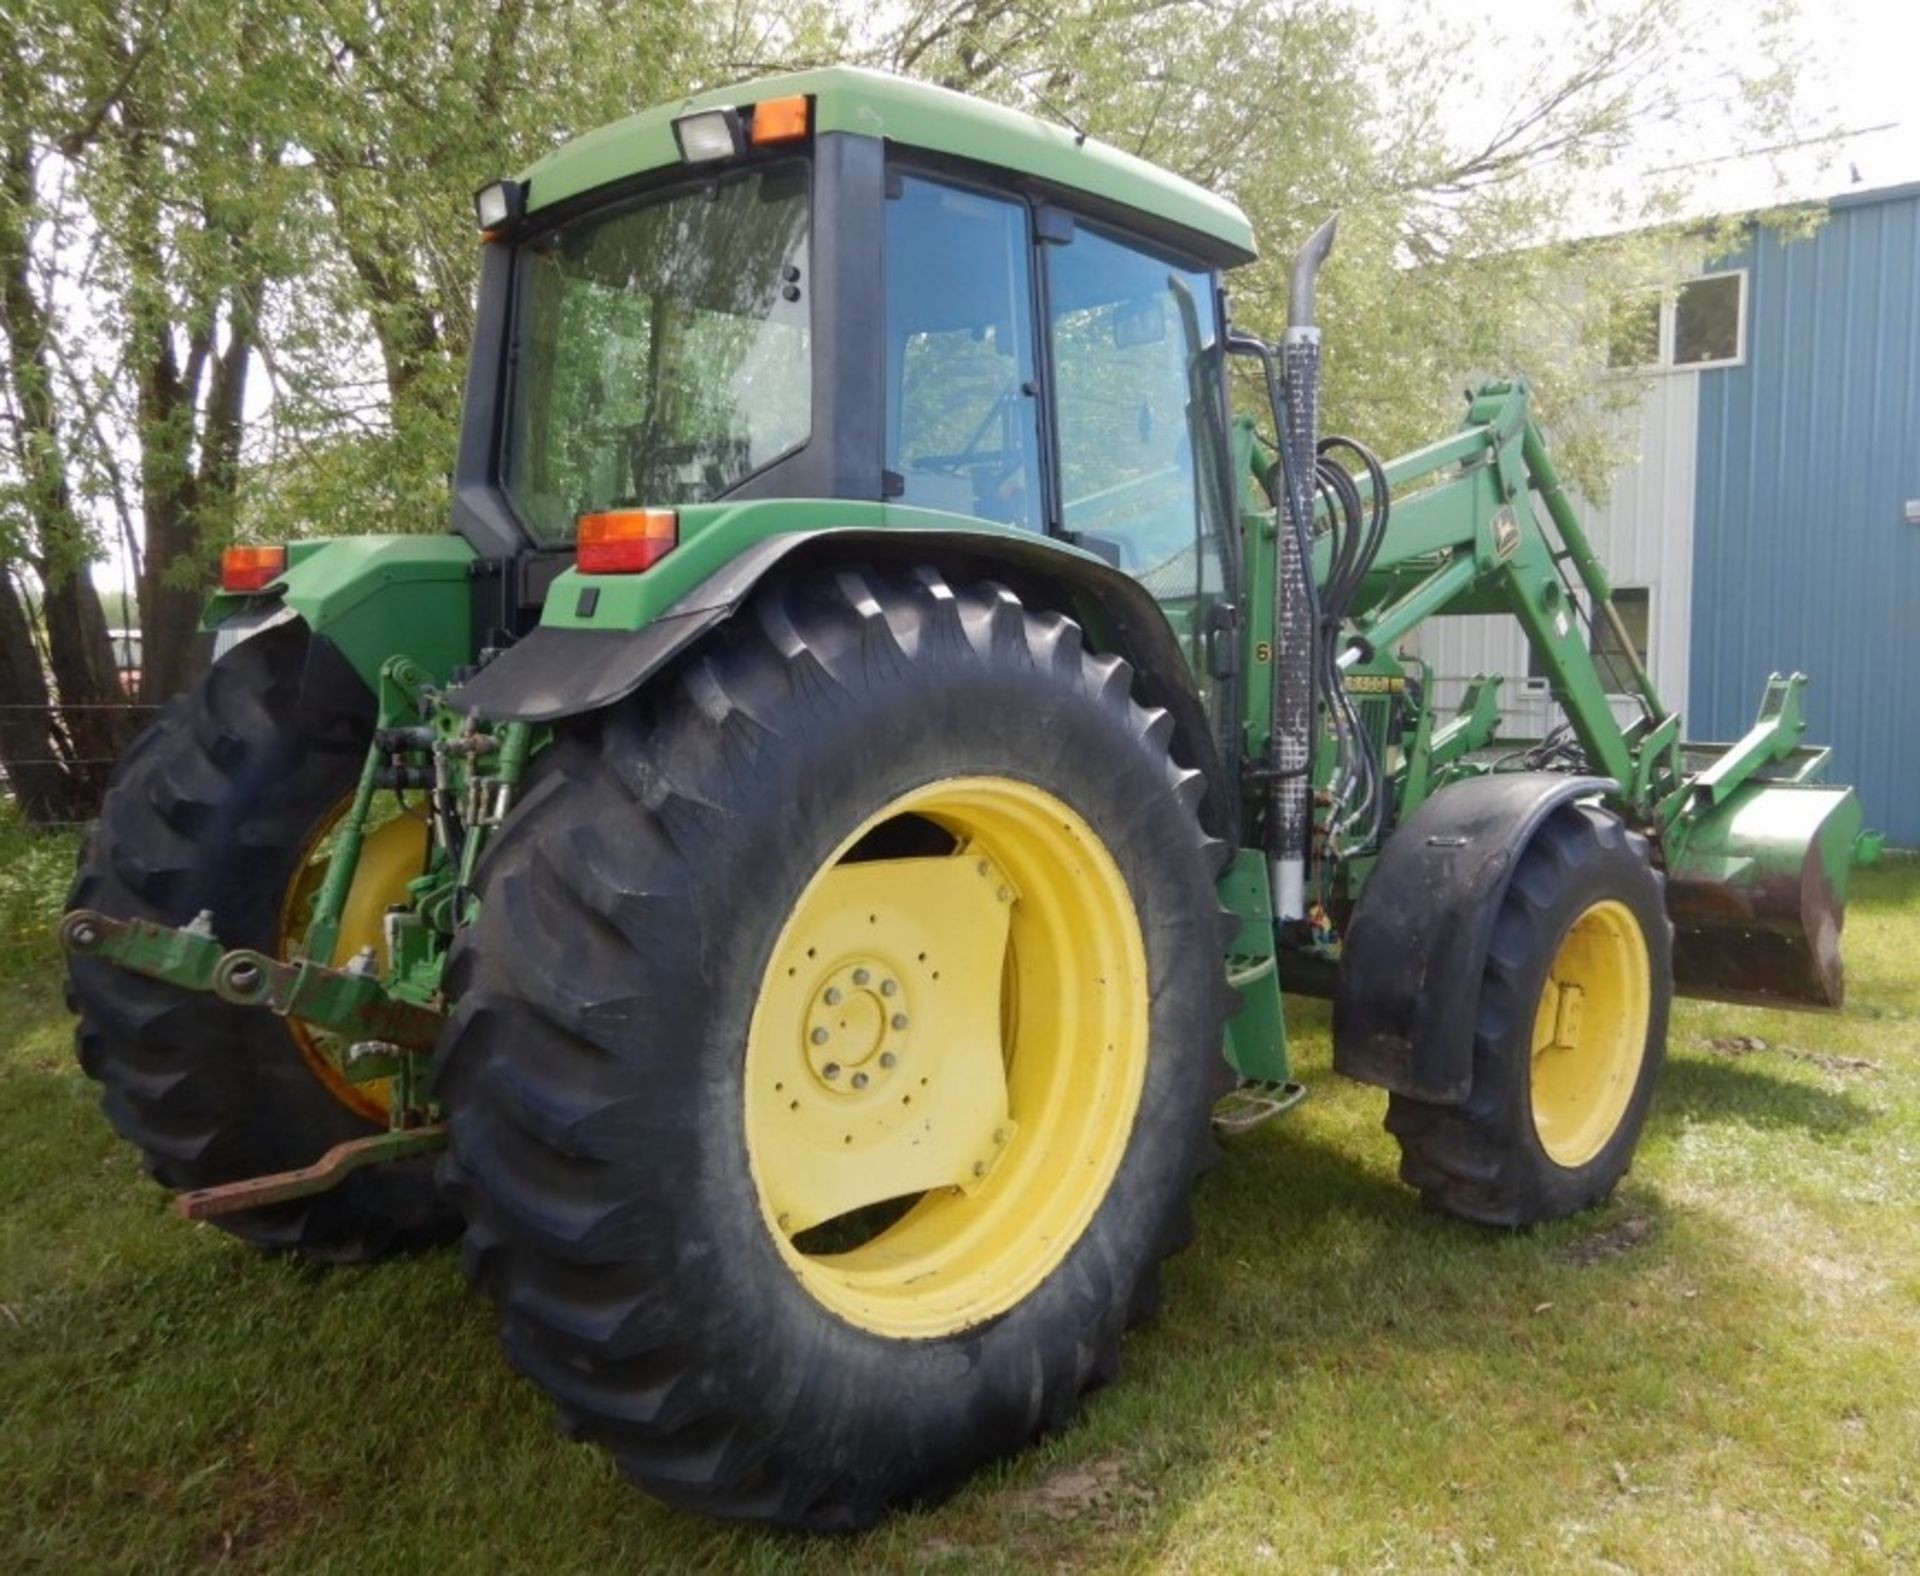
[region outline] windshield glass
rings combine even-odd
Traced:
[[[525,525],[542,546],[568,543],[581,513],[625,505],[668,506],[711,501],[808,439],[811,421],[810,329],[806,285],[808,210],[807,167],[796,162],[750,171],[586,216],[528,242],[521,264],[504,483]]]

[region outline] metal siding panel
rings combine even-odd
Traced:
[[[1729,738],[1748,727],[1769,671],[1808,672],[1810,735],[1834,745],[1833,779],[1858,785],[1869,821],[1903,845],[1920,846],[1920,690],[1905,635],[1920,601],[1920,527],[1904,523],[1905,501],[1920,498],[1920,194],[1909,192],[1838,206],[1814,238],[1788,245],[1764,231],[1731,263],[1750,268],[1748,357],[1745,366],[1702,373],[1690,674],[1691,736]]]

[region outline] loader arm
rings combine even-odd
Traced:
[[[1770,677],[1754,726],[1732,746],[1683,743],[1681,717],[1665,704],[1619,619],[1610,582],[1557,475],[1522,379],[1486,383],[1473,397],[1460,432],[1381,467],[1392,500],[1390,522],[1340,634],[1349,689],[1395,690],[1404,682],[1400,645],[1431,618],[1475,614],[1510,615],[1520,626],[1578,747],[1568,766],[1607,781],[1609,806],[1651,839],[1669,878],[1669,910],[1676,926],[1676,978],[1681,991],[1736,1000],[1837,1006],[1842,989],[1838,941],[1859,806],[1851,789],[1819,783],[1828,752],[1804,743],[1803,675]],[[1501,768],[1483,757],[1497,724],[1497,677],[1482,677],[1454,721],[1437,724],[1423,696],[1402,738],[1390,788],[1396,825],[1447,784]],[[1624,654],[1638,716],[1622,724],[1593,653],[1592,630],[1603,622]],[[1333,888],[1356,900],[1373,867],[1365,857],[1350,861]],[[1330,571],[1333,537],[1319,536],[1314,571],[1323,584]],[[1373,486],[1363,475],[1357,489],[1370,500]]]

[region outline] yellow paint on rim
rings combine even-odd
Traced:
[[[1544,1150],[1559,1165],[1572,1169],[1593,1159],[1616,1132],[1630,1102],[1644,1060],[1651,1009],[1651,971],[1647,944],[1637,917],[1624,903],[1610,899],[1594,903],[1575,919],[1559,945],[1537,1005],[1532,1042],[1531,1099],[1534,1124]]]
[[[403,814],[367,831],[345,904],[331,964],[341,966],[366,946],[373,946],[383,968],[387,965],[383,919],[389,905],[405,901],[407,884],[423,870],[429,833],[424,820]],[[324,817],[304,849],[282,903],[277,956],[289,959],[304,939],[313,903],[326,873],[328,845],[351,804],[350,795]],[[296,1018],[284,1020],[310,1070],[334,1098],[362,1117],[385,1126],[389,1116],[388,1080],[351,1083],[342,1075],[328,1047],[336,1038]]]
[[[1133,898],[1111,853],[1083,817],[1052,793],[1009,777],[943,779],[897,797],[851,831],[806,887],[774,944],[750,1026],[744,1069],[746,1149],[765,1218],[782,1255],[815,1298],[849,1323],[885,1337],[931,1339],[1001,1315],[1035,1290],[1081,1238],[1113,1182],[1131,1135],[1148,1067],[1148,979],[1144,940]],[[933,823],[954,839],[953,852],[930,857],[863,858],[855,846],[889,821],[909,816]]]

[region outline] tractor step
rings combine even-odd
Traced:
[[[372,1135],[334,1146],[312,1165],[178,1194],[175,1200],[176,1211],[187,1220],[199,1221],[306,1197],[330,1190],[355,1171],[374,1165],[434,1151],[444,1145],[447,1131],[442,1123]]]
[[[1263,1080],[1243,1080],[1239,1086],[1216,1102],[1212,1118],[1214,1131],[1224,1134],[1240,1134],[1251,1130],[1297,1106],[1306,1097],[1306,1087],[1298,1082],[1274,1082]]]

